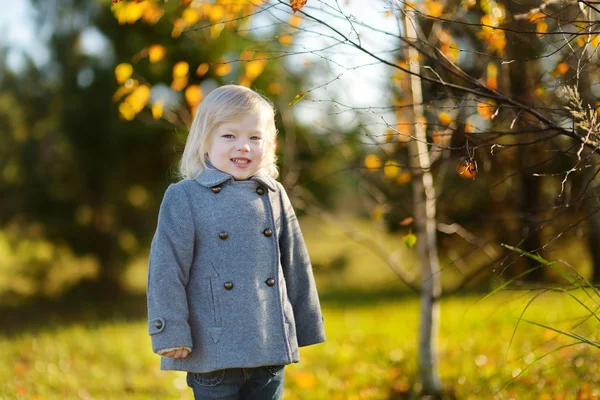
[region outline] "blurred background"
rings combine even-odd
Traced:
[[[600,372],[597,367],[599,294],[593,283],[600,281],[600,223],[597,196],[597,81],[597,10],[591,5],[519,3],[492,0],[399,2],[395,1],[308,1],[294,12],[289,1],[231,0],[120,0],[0,0],[0,317],[0,397],[11,399],[192,399],[183,372],[159,371],[159,357],[152,353],[147,331],[145,294],[148,254],[162,197],[168,185],[177,181],[177,166],[195,109],[207,93],[222,84],[235,83],[253,88],[272,100],[277,111],[279,176],[292,198],[309,248],[323,308],[328,342],[302,350],[302,363],[287,367],[284,399],[417,399],[429,394],[443,399],[600,399]]]

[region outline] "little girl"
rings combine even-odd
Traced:
[[[180,165],[183,180],[168,187],[161,205],[156,232],[151,245],[147,291],[149,323],[153,351],[161,355],[161,369],[188,371],[187,382],[197,399],[281,399],[283,388],[283,366],[300,361],[298,347],[319,343],[325,340],[323,321],[309,258],[297,219],[285,190],[275,179],[278,174],[275,162],[276,131],[272,104],[255,92],[242,86],[228,85],[212,91],[199,106],[188,137]]]

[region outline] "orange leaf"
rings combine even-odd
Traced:
[[[201,77],[202,76],[203,76],[208,72],[209,68],[209,64],[205,63],[203,63],[199,65],[196,71],[196,75]]]
[[[290,3],[294,13],[303,7],[304,7],[307,2],[307,0],[291,0]]]
[[[456,170],[462,178],[467,179],[472,179],[474,180],[477,173],[477,165],[475,160],[467,157],[462,157],[457,165]]]
[[[305,97],[305,95],[303,94],[297,94],[293,100],[288,104],[288,106],[292,106],[294,105]]]
[[[403,172],[396,178],[396,182],[400,184],[405,184],[411,181],[412,177],[412,175],[408,172]]]
[[[567,63],[561,62],[563,63],[559,63],[556,68],[557,72],[561,75],[565,75],[567,73],[569,69],[569,65]]]
[[[492,101],[488,101],[490,102],[479,102],[477,106],[477,111],[480,116],[484,119],[491,119],[496,107],[495,106]]]
[[[448,114],[449,113],[443,112],[438,115],[439,120],[442,124],[447,126],[448,124],[449,126],[452,121],[452,117]]]
[[[408,217],[399,222],[402,227],[403,226],[407,226],[411,224],[414,220],[414,218],[412,217]]]

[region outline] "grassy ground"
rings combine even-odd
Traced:
[[[503,292],[481,302],[479,295],[460,296],[442,302],[439,350],[441,375],[445,388],[459,399],[590,399],[599,397],[600,371],[597,366],[598,350],[587,346],[566,347],[536,362],[538,358],[562,345],[572,342],[547,330],[521,322],[509,350],[509,344],[519,315],[531,294]],[[116,319],[92,318],[92,322],[63,322],[57,325],[34,328],[0,338],[0,398],[51,399],[191,399],[191,392],[186,386],[184,373],[158,370],[158,356],[152,355],[145,320]],[[285,399],[409,399],[419,388],[415,385],[418,299],[389,293],[359,296],[325,296],[323,304],[328,342],[301,350],[302,363],[286,368]],[[557,294],[546,294],[525,313],[525,317],[555,326],[576,324],[575,316],[583,314],[580,307]],[[597,324],[589,321],[576,329],[588,338],[597,335]]]
[[[0,399],[192,399],[191,390],[186,386],[184,373],[159,370],[159,357],[151,353],[146,321],[144,296],[146,259],[142,256],[125,275],[128,285],[137,295],[117,299],[106,296],[87,301],[85,291],[67,303],[38,303],[18,310],[0,309],[0,318],[5,323],[0,332]],[[317,221],[304,220],[303,224],[321,296],[328,339],[326,343],[301,349],[301,363],[286,368],[285,400],[386,399],[417,399],[419,388],[416,373],[419,299],[405,292],[392,273],[376,257],[347,239],[341,231],[329,228]],[[439,371],[449,399],[600,399],[600,368],[597,361],[600,351],[591,345],[567,346],[574,341],[549,330],[518,320],[524,310],[523,318],[564,330],[572,330],[595,342],[600,335],[598,320],[565,293],[550,292],[542,294],[526,309],[527,303],[541,292],[503,291],[483,300],[484,294],[462,294],[442,301],[439,349]],[[382,236],[377,230],[365,225],[358,228],[390,249],[398,249],[397,256],[408,264],[414,264],[414,253],[398,245],[400,237]],[[582,291],[571,292],[591,307],[598,307]]]

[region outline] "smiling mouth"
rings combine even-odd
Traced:
[[[252,161],[247,159],[232,158],[231,161],[236,164],[243,165],[249,164]]]

